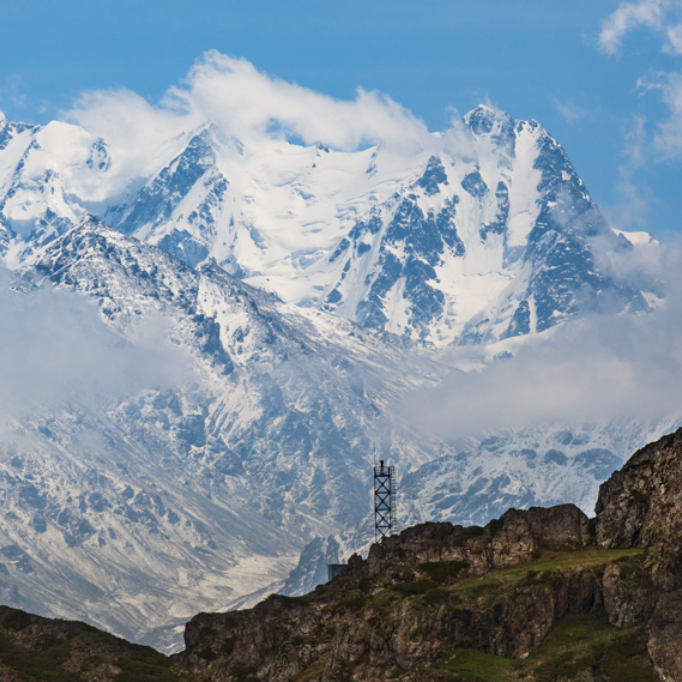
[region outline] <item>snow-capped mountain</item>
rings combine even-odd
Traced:
[[[210,122],[162,143],[134,173],[120,163],[107,141],[74,126],[54,121],[43,128],[3,121],[0,136],[0,245],[10,263],[18,262],[89,213],[121,231],[157,246],[193,266],[212,261],[235,276],[296,305],[325,310],[368,327],[440,345],[488,342],[542,331],[587,311],[647,310],[646,292],[610,272],[607,254],[635,248],[626,236],[609,229],[560,145],[536,121],[519,121],[482,105],[465,116],[462,125],[431,137],[419,150],[407,152],[380,145],[356,152],[337,151],[321,145],[304,147],[275,136],[242,141]],[[596,259],[593,244],[598,237],[604,258]]]
[[[111,396],[104,407],[76,397],[0,419],[0,493],[4,512],[0,528],[0,593],[6,602],[42,613],[84,619],[125,636],[171,650],[179,641],[175,626],[198,610],[248,605],[273,588],[296,594],[325,579],[325,565],[366,547],[370,537],[371,450],[399,465],[403,524],[438,518],[480,523],[509,507],[571,500],[589,511],[598,486],[633,448],[674,421],[627,427],[612,424],[566,425],[453,439],[432,433],[398,406],[403,397],[456,371],[432,347],[497,346],[475,362],[495,362],[500,343],[515,344],[589,312],[644,312],[662,296],[658,283],[611,267],[611,259],[640,248],[642,240],[608,228],[559,144],[538,123],[520,121],[481,106],[450,131],[432,136],[415,152],[382,145],[352,152],[295,144],[279,136],[240,139],[211,122],[162,141],[132,168],[112,142],[60,121],[41,127],[0,120],[0,254],[16,276],[13,286],[27,300],[49,285],[91,302],[118,343],[135,345],[141,325],[154,324],[182,357],[183,375],[173,383]]]

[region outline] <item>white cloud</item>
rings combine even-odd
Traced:
[[[678,54],[682,54],[682,22],[671,27],[667,28],[666,32],[668,40],[667,44],[663,48],[665,52],[675,55]]]
[[[679,20],[679,14],[682,5],[679,1],[667,0],[641,0],[637,2],[624,2],[603,22],[598,40],[600,48],[608,54],[617,54],[627,33],[637,28],[644,27],[660,32],[664,38],[663,51],[672,54],[682,54],[682,24]]]
[[[682,414],[682,291],[671,291],[669,282],[668,297],[661,309],[643,315],[597,316],[563,326],[560,331],[534,340],[518,349],[514,357],[496,361],[480,370],[469,372],[454,372],[443,380],[437,388],[419,391],[403,404],[404,414],[445,437],[457,438],[483,431],[526,428],[542,424],[572,421],[597,422],[620,418],[635,418],[640,421]],[[670,244],[662,248],[652,241],[650,252],[637,259],[636,266],[679,281],[679,251]]]
[[[682,74],[668,74],[661,86],[664,101],[670,109],[670,116],[667,121],[659,124],[659,131],[655,139],[655,143],[660,153],[666,158],[678,157],[682,155]]]
[[[133,341],[123,338],[105,325],[91,302],[74,294],[55,290],[46,285],[28,293],[19,293],[10,289],[10,275],[0,266],[0,309],[2,313],[2,326],[0,330],[0,410],[15,416],[71,403],[90,406],[106,404],[113,399],[131,395],[141,390],[168,386],[185,376],[187,365],[185,358],[167,339],[166,331],[153,323],[136,331]]]
[[[0,101],[8,104],[17,109],[21,109],[26,106],[27,98],[25,92],[26,87],[23,79],[20,75],[14,74],[6,78],[4,87],[0,88]]]
[[[658,79],[654,81],[643,78],[638,81],[638,87],[647,90],[660,90],[663,101],[668,107],[670,113],[668,120],[658,124],[658,132],[654,139],[654,146],[663,159],[673,159],[682,156],[682,73],[671,73],[667,74],[659,74]]]
[[[79,124],[95,135],[103,137],[121,154],[139,162],[166,140],[211,121],[228,134],[246,140],[255,136],[291,134],[310,144],[320,142],[338,149],[353,150],[364,145],[379,144],[421,148],[432,140],[426,126],[409,111],[385,95],[359,89],[355,100],[341,101],[258,71],[250,62],[210,51],[195,64],[182,84],[169,90],[158,105],[153,105],[134,93],[126,90],[95,91],[84,94],[71,110],[62,114],[66,120]]]
[[[554,106],[564,118],[567,122],[572,123],[579,120],[594,118],[597,113],[576,104],[572,98],[565,102],[562,102],[556,99],[554,101]]]
[[[632,118],[629,126],[624,135],[624,145],[621,155],[623,162],[618,168],[620,179],[616,186],[619,199],[615,205],[603,205],[602,209],[611,224],[621,229],[628,229],[634,226],[643,226],[646,222],[646,217],[656,199],[648,186],[639,180],[635,180],[635,176],[646,164],[650,156],[650,145],[646,130],[646,117],[637,115]]]

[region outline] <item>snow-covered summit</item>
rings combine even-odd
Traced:
[[[445,133],[431,136],[418,150],[381,145],[358,151],[339,151],[323,145],[300,146],[279,135],[241,140],[210,121],[155,145],[134,169],[122,161],[116,147],[78,127],[54,121],[43,128],[2,121],[0,150],[0,247],[8,263],[17,265],[89,213],[122,231],[156,245],[193,266],[212,261],[228,272],[295,305],[325,310],[372,328],[438,344],[486,342],[543,331],[572,316],[604,308],[642,310],[648,308],[643,294],[595,262],[591,240],[603,236],[601,248],[617,249],[628,243],[609,229],[560,145],[536,121],[518,121],[490,107],[478,106]]]

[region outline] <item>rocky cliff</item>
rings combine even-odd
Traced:
[[[680,486],[682,479],[682,430],[640,450],[601,487],[596,517],[590,520],[574,505],[511,511],[484,527],[431,523],[415,526],[372,547],[366,560],[354,554],[340,576],[302,597],[271,596],[252,609],[218,614],[198,614],[185,628],[186,651],[170,659],[77,624],[46,620],[9,609],[0,614],[0,679],[161,680],[209,680],[213,682],[386,680],[399,678],[405,682],[526,680],[537,682],[682,680],[682,554]],[[37,672],[37,664],[50,671],[50,676]]]

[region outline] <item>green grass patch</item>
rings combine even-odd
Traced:
[[[598,679],[604,682],[654,682],[658,679],[653,668],[648,662],[644,629],[622,630],[610,625],[604,615],[565,617],[546,641],[525,659],[515,660],[497,656],[473,649],[455,649],[451,658],[430,668],[435,672],[448,675],[449,682],[554,682],[558,679],[565,680]]]
[[[351,593],[339,602],[338,606],[342,609],[348,610],[354,613],[360,611],[364,607],[368,600],[368,598],[365,594],[357,593]]]
[[[485,608],[502,596],[509,593],[510,589],[522,583],[538,583],[552,580],[559,571],[592,569],[596,574],[602,571],[604,565],[616,561],[629,559],[642,553],[642,549],[606,550],[591,548],[586,550],[554,552],[543,549],[536,560],[506,569],[497,570],[480,577],[464,578],[457,581],[454,585],[446,587],[457,600],[472,608]]]
[[[422,600],[427,604],[431,606],[437,606],[451,601],[451,593],[439,587],[428,591],[423,595]]]
[[[19,679],[34,680],[40,680],[46,682],[80,682],[81,676],[76,673],[66,673],[58,668],[69,659],[71,654],[71,643],[67,640],[58,640],[44,643],[41,651],[28,651],[16,645],[7,637],[0,635],[0,653],[3,665],[19,674]]]
[[[454,680],[460,680],[464,682],[507,682],[510,670],[515,661],[473,649],[455,649],[452,658],[438,668],[454,675]]]
[[[658,678],[646,657],[646,636],[642,628],[631,630],[622,630],[610,625],[604,615],[592,616],[570,616],[561,620],[553,634],[524,661],[519,664],[516,676],[509,679],[523,679],[523,675],[527,675],[536,682],[554,682],[557,678],[576,679],[590,671],[599,671],[604,682],[654,682]]]

